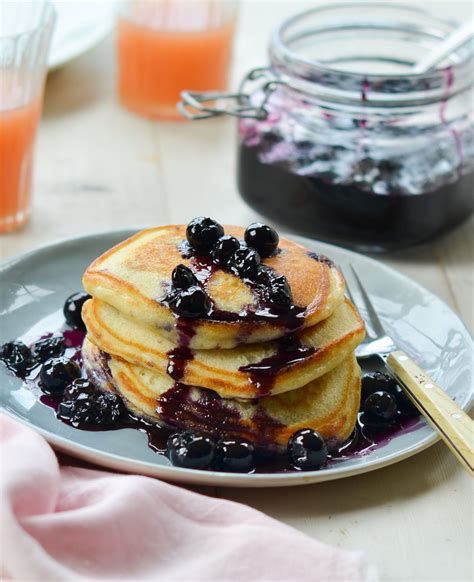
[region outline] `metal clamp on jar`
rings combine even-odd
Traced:
[[[238,92],[234,94],[184,92],[180,110],[187,118],[202,119],[219,115],[232,115],[239,118],[239,151],[238,182],[241,195],[258,212],[300,233],[366,251],[380,251],[400,248],[429,239],[451,228],[469,216],[473,212],[474,134],[472,80],[473,60],[469,44],[462,46],[437,68],[426,73],[414,73],[412,67],[423,55],[427,54],[453,30],[453,25],[416,8],[373,3],[328,5],[299,14],[289,19],[273,32],[270,47],[270,67],[252,70],[244,79]]]

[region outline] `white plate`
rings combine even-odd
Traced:
[[[20,380],[11,376],[0,365],[0,404],[7,413],[35,429],[57,448],[77,457],[117,470],[151,475],[170,480],[202,485],[251,487],[295,485],[341,478],[377,469],[411,456],[436,442],[437,436],[424,422],[414,431],[398,435],[389,442],[364,456],[353,458],[319,471],[252,475],[190,470],[173,467],[164,456],[154,453],[147,445],[146,435],[132,429],[98,432],[77,430],[57,420],[53,410],[39,403],[29,391],[23,388]],[[343,267],[352,262],[363,278],[385,325],[401,348],[410,352],[435,380],[466,410],[473,400],[472,375],[472,340],[459,318],[437,297],[411,280],[376,261],[340,248],[303,238],[293,237],[310,249],[327,255]],[[0,344],[24,334],[40,321],[60,310],[66,297],[81,288],[81,276],[87,265],[101,253],[130,235],[133,231],[116,231],[66,240],[36,250],[9,261],[0,267]]]
[[[92,48],[108,35],[114,24],[116,2],[112,0],[52,0],[57,12],[57,19],[48,60],[49,69],[52,70],[61,66]]]

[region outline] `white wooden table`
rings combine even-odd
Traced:
[[[97,231],[162,223],[186,222],[195,215],[208,214],[223,222],[246,224],[254,220],[256,215],[239,198],[235,182],[235,125],[231,119],[222,119],[198,123],[156,123],[135,117],[122,110],[115,102],[113,39],[110,38],[95,49],[49,77],[45,97],[45,108],[37,146],[34,213],[30,224],[20,232],[0,237],[0,260],[55,239]],[[472,482],[443,444],[438,444],[415,457],[376,472],[348,479],[297,488],[252,490],[224,489],[200,489],[206,493],[246,503],[327,543],[350,549],[363,549],[378,564],[383,580],[424,581],[473,580],[473,525]],[[473,323],[473,224],[472,220],[451,234],[429,245],[379,258],[436,293],[457,311],[472,331]],[[271,27],[288,13],[304,5],[300,2],[260,2],[244,2],[236,50],[235,80],[247,69],[266,62],[265,47]],[[449,13],[451,6],[465,15],[469,3],[435,3],[440,10]]]

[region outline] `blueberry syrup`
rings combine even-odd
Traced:
[[[388,444],[392,439],[401,434],[407,434],[419,428],[421,424],[419,416],[411,417],[405,417],[399,414],[394,422],[389,425],[383,427],[377,428],[366,426],[363,419],[363,414],[359,413],[356,425],[354,431],[347,441],[333,450],[330,456],[331,463],[335,464],[352,458],[364,456],[376,449]]]
[[[289,332],[299,328],[303,322],[305,309],[293,304],[289,306],[278,306],[271,302],[268,295],[269,291],[268,285],[261,283],[250,277],[242,277],[245,283],[252,289],[257,300],[256,305],[248,307],[244,313],[235,313],[216,309],[213,305],[208,315],[209,319],[221,321],[228,321],[249,320],[254,321],[270,319],[274,322],[283,326]],[[275,354],[258,362],[240,367],[239,371],[247,373],[251,383],[255,385],[260,397],[270,394],[274,381],[275,375],[282,370],[292,366],[311,356],[316,350],[311,347],[304,346],[297,340],[290,335],[284,337],[277,343],[278,347]],[[177,383],[181,381],[185,373],[187,362],[193,359],[193,353],[190,347],[190,343],[195,334],[195,324],[193,320],[184,318],[178,316],[176,322],[178,337],[178,345],[168,353],[168,361],[167,372]],[[207,292],[207,285],[211,276],[218,268],[208,255],[196,254],[186,241],[183,241],[179,248],[183,258],[190,260],[190,268],[195,276]],[[333,263],[324,256],[313,253],[308,253],[314,260],[321,261],[332,267]],[[167,305],[171,302],[174,291],[170,290],[165,298],[161,302]]]
[[[207,315],[201,318],[209,320],[225,322],[246,322],[250,323],[265,322],[281,326],[289,332],[295,331],[304,324],[305,307],[301,307],[294,304],[283,307],[276,305],[270,300],[268,285],[260,283],[251,277],[241,276],[242,281],[251,288],[256,300],[254,304],[247,306],[239,313],[217,309],[213,303]],[[190,267],[196,277],[206,290],[211,277],[220,267],[214,264],[210,256],[196,253],[189,245],[185,240],[178,246],[183,258],[190,260]],[[165,296],[159,300],[164,305],[169,307],[172,300],[173,293],[168,290]],[[280,248],[277,252],[284,252]]]
[[[307,255],[314,260],[324,263],[331,268],[335,268],[335,265],[333,261],[324,255],[316,253],[312,251],[307,251]]]
[[[127,412],[112,425],[81,426],[76,429],[97,432],[127,428],[139,430],[147,435],[149,447],[160,454],[166,455],[168,437],[177,430],[184,429],[208,435],[217,439],[221,437],[254,440],[252,436],[257,428],[260,439],[255,443],[256,451],[256,463],[255,472],[260,473],[292,472],[296,470],[290,464],[286,455],[272,447],[275,433],[282,427],[278,420],[271,418],[261,407],[251,418],[252,431],[242,419],[238,410],[212,391],[204,389],[195,390],[191,387],[176,383],[172,388],[163,394],[157,402],[157,409],[167,426],[161,427]],[[353,434],[344,444],[327,442],[330,453],[327,466],[369,454],[373,450],[385,445],[398,435],[416,430],[421,424],[420,417],[405,417],[399,414],[394,422],[385,427],[375,428],[364,423],[364,414],[360,413]],[[72,359],[82,366],[81,349],[85,335],[83,331],[62,329],[52,333],[46,333],[23,340],[28,346],[38,340],[53,336],[62,336],[64,340],[66,357]],[[43,394],[39,379],[40,364],[37,364],[23,379],[23,388],[28,390],[43,404],[56,412],[62,397]],[[285,366],[298,358],[299,348],[290,344],[286,345],[288,355]],[[184,322],[181,322],[182,341],[190,341],[192,335]],[[62,422],[69,423],[63,419],[57,418]],[[83,370],[83,377],[87,376]]]
[[[187,362],[193,359],[193,353],[190,347],[190,344],[196,332],[192,321],[178,316],[176,325],[178,334],[178,342],[177,346],[168,352],[168,361],[167,372],[170,377],[178,383],[184,376],[186,369]]]
[[[257,389],[261,397],[269,394],[273,386],[275,377],[280,371],[291,368],[292,366],[300,363],[314,354],[316,350],[315,347],[305,346],[298,340],[290,336],[281,339],[277,342],[278,347],[277,351],[274,355],[264,358],[258,362],[239,367],[239,371],[249,374],[249,380]]]
[[[176,384],[159,398],[157,402],[157,412],[166,424],[177,428],[190,430],[211,436],[216,439],[222,438],[223,434],[227,438],[237,438],[255,441],[254,432],[247,423],[243,422],[239,411],[214,391],[201,388],[193,394],[193,388],[182,384]],[[275,431],[282,427],[281,423],[267,415],[263,409],[258,409],[249,422],[259,429],[259,440],[255,443],[258,450],[263,451],[271,450]]]
[[[362,249],[375,248],[397,249],[427,240],[450,229],[468,217],[474,211],[474,198],[472,194],[474,173],[468,173],[451,183],[434,185],[421,194],[404,194],[394,185],[388,195],[378,194],[350,179],[345,183],[338,176],[329,174],[299,175],[284,162],[272,164],[262,161],[260,148],[241,145],[239,152],[239,190],[245,201],[258,212],[301,233],[344,245],[350,245]],[[384,170],[379,162],[370,161],[374,168],[373,173],[381,175],[380,181],[391,181],[390,175],[383,177]]]

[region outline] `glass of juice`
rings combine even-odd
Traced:
[[[49,2],[36,1],[34,2],[2,2],[0,13],[0,233],[11,231],[21,227],[28,220],[31,209],[31,190],[35,135],[42,109],[43,89],[47,63],[47,57],[55,19],[55,10]]]
[[[182,119],[176,108],[182,90],[189,89],[198,91],[225,90],[227,86],[238,2],[231,0],[131,0],[123,4],[118,23],[117,47],[118,63],[118,93],[121,104],[132,111],[146,117],[158,119]]]

